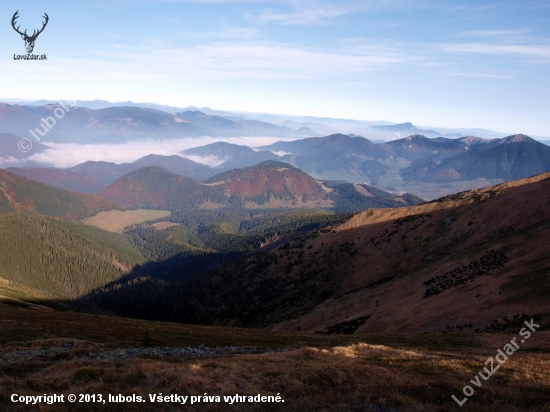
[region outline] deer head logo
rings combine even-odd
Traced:
[[[44,30],[49,20],[47,13],[43,16],[45,20],[43,23],[43,27],[39,30],[34,30],[32,35],[30,37],[27,33],[26,29],[24,33],[19,30],[19,25],[16,29],[16,21],[18,17],[18,11],[12,16],[12,26],[17,33],[21,35],[21,36],[25,42],[25,46],[28,54],[32,53],[34,48],[35,42],[40,33]]]

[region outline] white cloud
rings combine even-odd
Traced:
[[[526,28],[519,30],[481,30],[469,31],[461,33],[460,35],[465,36],[488,37],[516,36],[525,34],[530,32],[530,29]]]
[[[365,50],[323,50],[304,48],[286,44],[258,42],[244,42],[236,44],[220,43],[185,48],[121,47],[112,47],[90,53],[89,58],[69,59],[53,55],[49,66],[21,65],[16,74],[7,61],[0,62],[0,72],[10,73],[10,78],[22,81],[27,78],[42,79],[48,83],[57,82],[62,84],[70,81],[81,82],[90,80],[101,81],[140,81],[149,82],[187,78],[200,79],[225,79],[229,78],[250,79],[313,78],[323,78],[382,69],[394,65],[407,63],[407,56],[392,50],[373,50],[369,52]]]
[[[268,145],[281,140],[296,140],[293,138],[283,139],[279,137],[263,136],[249,136],[234,138],[216,138],[208,137],[167,140],[154,140],[132,141],[121,144],[93,144],[85,145],[73,143],[62,143],[41,142],[52,148],[28,158],[28,161],[35,162],[44,167],[69,168],[87,161],[102,161],[118,163],[132,162],[140,158],[151,154],[164,155],[179,155],[200,163],[206,164],[214,167],[224,162],[226,159],[215,157],[184,156],[180,153],[184,150],[222,141],[230,143],[249,146],[254,145]],[[0,167],[19,166],[25,164],[26,160],[0,157]]]
[[[222,158],[212,155],[208,156],[188,155],[184,155],[182,154],[181,156],[198,163],[204,164],[212,167],[216,167],[222,164],[228,160],[231,158],[229,157],[222,157]]]
[[[280,157],[287,155],[292,154],[294,153],[282,151],[273,151],[271,152],[278,156],[282,156]]]
[[[496,55],[506,55],[519,56],[550,60],[550,46],[546,45],[507,44],[479,43],[464,43],[462,44],[443,44],[439,46],[440,49],[446,51],[460,53],[474,53]]]
[[[509,79],[514,77],[515,76],[507,75],[502,75],[486,73],[478,73],[458,72],[450,72],[445,74],[452,76],[471,77],[489,78],[502,79]]]
[[[360,2],[352,1],[340,1],[300,0],[289,0],[284,2],[290,4],[290,10],[286,11],[281,11],[270,9],[264,10],[257,20],[260,22],[268,22],[272,21],[284,24],[313,24],[321,22],[327,19],[344,15],[357,11],[361,6]]]
[[[283,6],[278,8],[267,8],[258,16],[251,17],[255,20],[261,23],[268,22],[273,22],[285,25],[308,25],[324,23],[334,18],[367,10],[374,11],[425,7],[429,4],[429,0],[319,0],[279,0],[270,2]]]
[[[178,34],[174,34],[174,36],[178,36],[183,38],[197,40],[226,40],[230,39],[235,40],[249,40],[257,37],[258,30],[254,28],[238,27],[228,27],[224,29],[219,31],[190,32],[183,32]]]

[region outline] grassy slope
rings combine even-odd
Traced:
[[[145,222],[146,221],[158,219],[169,216],[171,211],[138,209],[139,210],[115,211],[102,212],[94,216],[84,219],[82,223],[115,233],[123,233],[124,229],[129,226]]]
[[[271,325],[282,330],[330,332],[332,326],[364,317],[369,319],[359,326],[358,332],[431,332],[457,330],[473,332],[477,330],[511,330],[519,316],[528,315],[540,317],[545,325],[550,323],[549,289],[540,285],[547,273],[537,273],[549,265],[545,238],[550,234],[549,174],[481,190],[454,195],[442,201],[407,208],[375,209],[360,213],[344,224],[314,232],[276,250],[247,257],[229,266],[167,286],[149,282],[137,283],[121,288],[104,290],[101,303],[128,315],[177,320],[188,323],[233,324],[256,326]],[[130,298],[140,302],[139,308],[132,304]],[[161,312],[170,313],[170,318],[162,317]],[[426,293],[435,287],[435,293]]]
[[[95,193],[105,187],[94,178],[86,174],[73,171],[50,168],[30,168],[10,167],[7,170],[13,173],[50,186],[82,193],[91,194]]]
[[[5,170],[0,170],[0,213],[17,211],[59,217],[72,220],[78,220],[103,211],[115,209],[115,204],[98,196],[78,193],[53,187],[16,175]]]
[[[238,411],[294,410],[307,411],[412,411],[436,412],[458,409],[450,395],[460,396],[462,389],[484,365],[484,361],[511,339],[509,335],[380,335],[344,337],[279,333],[267,331],[179,325],[48,310],[0,303],[0,352],[46,348],[62,348],[61,343],[67,340],[72,346],[65,353],[0,365],[0,408],[6,412],[28,410],[9,401],[10,394],[37,395],[46,393],[137,394],[147,397],[149,393],[189,395],[230,395],[281,394],[285,404],[217,404],[185,406],[161,403],[132,403],[96,405],[81,403],[41,407],[46,411],[160,411],[173,410]],[[460,409],[467,411],[541,411],[550,400],[549,332],[537,332],[489,381],[482,381],[483,387]],[[293,349],[288,352],[185,360],[157,359],[94,362],[70,359],[88,353],[142,345],[147,332],[155,345],[187,347],[203,344],[210,347],[232,345]]]

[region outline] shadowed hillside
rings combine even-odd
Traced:
[[[164,302],[170,305],[170,313],[178,313],[181,322],[265,326],[281,330],[327,333],[489,331],[513,331],[526,316],[537,317],[546,328],[550,323],[548,316],[550,292],[547,285],[549,260],[545,241],[550,231],[550,173],[534,177],[458,194],[417,206],[392,209],[371,209],[357,214],[345,223],[309,233],[270,252],[257,254],[230,266],[177,283],[154,293],[155,281],[146,281],[141,285],[107,289],[100,294],[104,306],[125,312],[124,295],[130,295],[141,302],[140,311],[154,317],[155,309]],[[178,296],[177,302],[168,296]]]

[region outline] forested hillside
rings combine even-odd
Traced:
[[[118,279],[126,274],[138,263],[143,263],[143,255],[123,236],[79,224],[42,216],[34,216],[21,213],[9,213],[0,216],[0,278],[10,281],[15,289],[19,285],[37,290],[54,298],[75,298],[103,285]]]
[[[325,186],[334,189],[328,196],[334,203],[333,208],[336,212],[357,211],[372,208],[391,208],[405,206],[413,206],[423,202],[424,200],[414,194],[408,193],[398,196],[371,186],[363,185],[354,185],[350,183],[337,183],[325,182]]]
[[[133,276],[145,276],[158,279],[181,279],[197,272],[211,269],[230,262],[253,250],[285,236],[295,237],[304,231],[322,227],[350,216],[352,214],[335,214],[330,212],[313,210],[301,210],[297,211],[273,210],[251,212],[240,209],[226,209],[214,211],[181,211],[161,220],[174,226],[159,230],[157,224],[140,224],[126,231],[125,236],[144,256],[149,263],[134,270]]]

